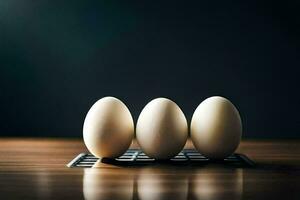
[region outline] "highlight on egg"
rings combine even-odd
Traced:
[[[152,158],[160,160],[169,159],[173,157],[179,153],[185,145],[188,135],[188,128],[186,119],[184,114],[178,105],[174,102],[166,98],[156,98],[147,104],[142,111],[139,116],[136,127],[136,138],[138,143],[145,154]]]
[[[198,106],[193,115],[191,122],[190,132],[192,141],[196,149],[202,154],[207,157],[211,159],[222,159],[232,154],[237,148],[240,142],[242,134],[242,124],[239,112],[233,104],[227,99],[223,97],[218,96],[214,96],[206,99]]]
[[[99,100],[91,107],[86,116],[83,127],[83,136],[84,142],[86,146],[91,153],[97,157],[102,158],[104,157],[109,158],[115,158],[121,156],[129,147],[132,142],[134,135],[134,124],[133,119],[130,112],[124,103],[118,99],[114,97],[104,97]]]

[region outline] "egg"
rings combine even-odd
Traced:
[[[113,97],[104,97],[96,102],[89,110],[84,121],[83,130],[83,138],[86,146],[91,153],[97,157],[115,158],[121,156],[129,147],[131,143],[134,136],[134,126],[133,119],[130,112],[124,103],[118,99]]]
[[[202,154],[207,157],[211,159],[222,159],[232,154],[237,148],[240,142],[242,133],[242,124],[240,116],[238,111],[234,105],[227,99],[223,97],[218,96],[214,96],[206,99],[198,106],[193,115],[191,122],[191,138],[194,145],[197,150]]]
[[[160,160],[170,159],[176,155],[181,151],[185,144],[187,139],[188,133],[188,128],[186,119],[184,114],[176,103],[166,98],[156,98],[147,104],[142,111],[139,116],[136,127],[136,138],[138,143],[145,154],[152,158]]]

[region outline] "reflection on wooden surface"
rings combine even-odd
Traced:
[[[234,169],[206,168],[202,169],[196,170],[194,174],[191,179],[191,188],[190,190],[192,199],[203,200],[209,200],[228,199],[235,200],[242,199],[243,191],[243,169]]]
[[[84,169],[83,182],[83,195],[86,200],[111,200],[115,199],[128,200],[132,200],[134,192],[134,178],[133,174],[129,173],[123,174],[114,173],[114,171],[109,171],[107,172],[103,170],[93,169]]]
[[[289,199],[300,199],[300,141],[243,141],[237,152],[245,154],[259,164],[255,169],[248,168],[238,169],[215,165],[209,165],[192,167],[186,166],[181,167],[173,166],[131,167],[120,167],[99,163],[96,169],[70,169],[65,166],[74,156],[81,152],[87,152],[81,140],[27,139],[0,139],[0,199],[7,199],[104,199],[173,199],[213,199]],[[186,147],[191,148],[189,142]]]
[[[200,200],[229,199],[234,200],[241,199],[243,190],[243,169],[232,169],[206,168],[199,170],[191,169],[188,171],[179,169],[175,170],[170,168],[150,168],[136,169],[131,169],[125,174],[120,174],[116,173],[116,170],[108,170],[102,171],[98,169],[85,169],[83,179],[83,193],[86,200],[97,200],[115,199],[126,200],[130,199],[149,200],[153,200],[176,199],[180,200],[195,199]]]
[[[174,171],[171,169],[157,169],[148,167],[139,171],[137,177],[137,193],[138,199],[143,200],[160,200],[160,199],[164,200],[173,199],[186,200],[188,196],[188,179],[186,174],[179,171]]]

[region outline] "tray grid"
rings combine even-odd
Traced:
[[[242,167],[250,167],[254,166],[254,162],[252,161],[246,156],[242,154],[233,154],[224,159],[225,160],[215,161],[211,160],[200,154],[197,150],[193,149],[185,149],[181,151],[178,155],[171,159],[167,161],[158,161],[154,159],[149,157],[139,149],[129,149],[121,156],[115,159],[102,158],[100,162],[113,164],[118,165],[136,165],[159,164],[177,164],[194,165],[214,163],[227,164]],[[90,168],[100,159],[88,153],[81,153],[72,160],[67,166],[71,168],[74,167]]]

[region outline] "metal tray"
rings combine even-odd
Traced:
[[[237,167],[252,167],[256,164],[246,156],[242,154],[236,154],[238,153],[233,154],[222,160],[211,160],[200,154],[197,150],[193,149],[185,149],[181,151],[178,155],[171,159],[166,161],[156,160],[147,156],[139,149],[129,149],[120,157],[115,159],[103,158],[102,157],[101,162],[115,165],[132,166],[139,166],[159,164],[178,165],[202,165],[209,164],[213,163],[223,165],[227,165]],[[66,165],[71,168],[76,167],[86,168],[90,168],[100,159],[88,153],[81,153],[72,160],[72,161]]]

